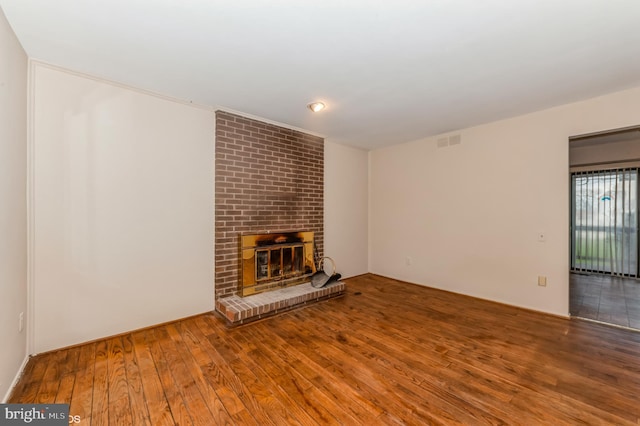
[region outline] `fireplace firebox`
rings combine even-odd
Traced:
[[[316,270],[314,260],[314,232],[281,232],[276,233],[241,235],[242,262],[241,295],[246,296],[270,290],[294,285],[309,281],[310,277]]]

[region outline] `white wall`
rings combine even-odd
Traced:
[[[569,227],[569,173],[568,140],[570,136],[640,124],[640,87],[581,102],[455,132],[463,137],[460,145],[437,148],[438,136],[371,152],[370,263],[371,272],[408,281],[560,315],[568,315]],[[537,275],[548,276],[548,287],[537,286]],[[538,232],[545,232],[546,242],[537,242]],[[407,265],[406,257],[411,257],[411,265]]]
[[[325,160],[324,181],[325,185],[324,202],[324,253],[336,262],[337,272],[346,278],[366,273],[368,269],[368,152],[358,149],[330,142],[325,140]]]
[[[34,323],[31,352],[37,353],[195,314],[213,309],[213,214],[214,114],[210,111],[33,62],[32,95],[35,108],[32,168],[35,176],[33,193],[34,207],[30,212],[34,225],[32,298],[34,309]]]
[[[18,319],[21,312],[27,313],[27,215],[26,211],[27,143],[27,57],[0,9],[0,236],[0,318],[0,395],[3,401],[26,356],[26,331],[18,332]]]
[[[640,159],[640,139],[632,140],[620,142],[600,144],[580,147],[570,147],[570,164],[574,166],[606,162],[620,162]]]

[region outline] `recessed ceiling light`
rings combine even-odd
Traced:
[[[325,104],[321,102],[314,102],[307,105],[307,106],[310,110],[314,112],[318,112],[324,109],[325,108]]]

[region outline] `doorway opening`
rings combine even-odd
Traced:
[[[626,128],[569,138],[571,179],[570,258],[571,263],[570,292],[570,315],[578,317],[636,329],[640,329],[640,254],[639,246],[640,212],[639,178],[640,170],[640,126]]]

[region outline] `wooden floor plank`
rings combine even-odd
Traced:
[[[188,400],[188,408],[192,418],[195,419],[193,424],[200,424],[204,425],[213,424],[229,424],[233,422],[213,388],[207,384],[203,376],[201,369],[192,367],[196,361],[185,342],[182,335],[178,330],[175,324],[169,324],[165,328],[174,345],[170,348],[174,354],[172,362],[174,378],[181,377],[181,383],[185,393],[185,399]]]
[[[61,365],[60,374],[61,375],[59,388],[55,399],[55,403],[64,403],[69,404],[72,396],[76,378],[76,374],[79,357],[81,350],[79,346],[68,349],[66,362]]]
[[[434,345],[430,342],[415,342],[405,338],[395,339],[392,346],[386,337],[390,332],[397,336],[401,335],[403,331],[397,328],[392,331],[381,329],[380,324],[368,324],[364,321],[357,330],[341,331],[342,339],[348,339],[356,351],[363,352],[372,352],[374,359],[393,369],[396,374],[410,380],[418,381],[421,387],[433,393],[433,386],[437,386],[447,390],[449,399],[460,400],[462,397],[467,406],[477,408],[476,415],[486,419],[490,419],[491,423],[497,423],[498,419],[493,417],[490,413],[496,411],[506,414],[499,409],[508,407],[507,403],[520,389],[508,382],[502,381],[496,386],[499,377],[476,375],[469,371],[466,365],[458,366],[456,360],[451,358],[451,351],[445,350],[439,345]],[[418,358],[406,355],[420,352],[423,356]],[[448,383],[456,383],[455,389],[449,388]]]
[[[334,405],[342,406],[352,418],[358,419],[364,424],[373,424],[383,411],[378,407],[365,399],[357,392],[347,386],[341,386],[339,381],[332,380],[301,352],[295,350],[277,333],[266,334],[264,323],[262,327],[247,328],[244,338],[250,338],[257,342],[257,350],[264,354],[270,354],[269,360],[278,365],[283,372],[286,378],[282,380],[282,386],[292,394],[297,394],[300,401],[299,405],[319,415],[318,422],[325,419],[315,406],[316,402],[308,390],[315,388],[327,397],[331,399]],[[269,328],[278,328],[277,321],[270,322]],[[295,338],[289,334],[289,338]],[[346,400],[351,403],[345,404]]]
[[[243,353],[246,349],[240,350],[235,348],[232,340],[226,341],[223,345],[216,339],[219,343],[214,345],[216,349],[224,359],[228,360],[228,364],[234,373],[248,390],[248,392],[252,397],[252,408],[260,412],[260,417],[269,424],[297,424],[300,422],[288,410],[277,397],[278,390],[271,388],[271,384],[260,380],[259,373],[254,370],[253,366],[247,363]]]
[[[217,353],[206,336],[202,333],[200,326],[208,328],[203,322],[198,326],[199,318],[180,324],[180,332],[185,338],[185,343],[193,355],[194,359],[199,367],[203,379],[211,389],[215,392],[224,408],[237,424],[256,425],[260,424],[249,412],[245,403],[241,397],[247,393],[239,379],[235,376]]]
[[[366,353],[370,360],[379,364],[383,371],[391,369],[397,377],[396,381],[400,380],[410,385],[414,384],[434,394],[438,393],[441,399],[449,404],[456,406],[466,405],[467,414],[475,417],[469,420],[474,423],[480,419],[493,424],[500,423],[499,418],[493,415],[498,406],[502,406],[512,398],[513,387],[506,387],[506,391],[495,387],[495,380],[487,380],[483,377],[474,377],[466,370],[462,375],[453,369],[450,362],[442,362],[443,354],[430,352],[428,347],[421,347],[417,345],[388,345],[384,333],[379,333],[376,327],[366,328],[362,327],[358,330],[341,331],[339,335],[342,341],[348,342],[353,350],[362,353]],[[446,385],[451,382],[459,384],[454,391]],[[423,353],[422,357],[418,358],[406,354]]]
[[[185,364],[175,343],[172,339],[168,331],[169,325],[156,329],[156,337],[159,338],[164,356],[169,366],[175,388],[178,393],[181,397],[189,414],[192,424],[197,425],[209,425],[214,424],[213,418],[190,372],[190,368]]]
[[[92,426],[109,425],[109,387],[108,364],[108,349],[107,340],[96,341],[94,370],[93,389],[92,405],[90,417]]]
[[[128,379],[126,373],[123,350],[122,337],[118,336],[107,340],[107,348],[108,358],[107,362],[108,378],[108,395],[109,401],[108,406],[110,423],[121,424],[133,424],[131,413],[130,401],[128,389]]]
[[[564,319],[371,275],[364,275],[347,281],[347,295],[230,330],[220,318],[207,314],[31,358],[8,402],[70,402],[70,414],[79,416],[84,424],[192,425],[367,424],[393,425],[418,424],[597,424],[640,425],[640,406],[636,401],[640,386],[640,333],[577,320]]]
[[[247,350],[241,352],[242,359],[252,370],[260,382],[268,385],[274,395],[296,420],[304,424],[337,424],[344,420],[345,412],[325,395],[312,387],[305,378],[297,373],[290,374],[277,356],[271,357],[269,351],[265,350],[256,340],[260,339],[264,336],[257,337],[253,334],[242,333],[239,340]],[[349,415],[346,420],[353,423],[356,419]]]
[[[295,312],[290,315],[296,319],[289,326],[297,330],[296,339],[313,350],[313,353],[308,353],[315,362],[325,365],[324,369],[334,376],[338,381],[354,387],[364,396],[386,412],[401,413],[405,417],[410,417],[415,422],[427,424],[443,424],[438,419],[437,414],[429,412],[413,402],[413,395],[398,392],[389,380],[389,372],[378,369],[372,369],[369,360],[358,359],[359,354],[355,357],[345,357],[340,349],[335,347],[322,337],[317,330],[322,322],[316,321],[311,321],[307,324],[303,323],[303,315],[308,316],[309,312]]]
[[[476,423],[479,417],[484,417],[484,413],[480,413],[468,406],[463,409],[452,403],[452,396],[440,388],[434,388],[430,399],[425,399],[421,397],[422,392],[419,385],[423,380],[418,371],[410,371],[398,362],[392,364],[384,352],[377,353],[370,348],[360,351],[356,341],[346,337],[347,333],[341,331],[336,335],[326,322],[323,327],[317,327],[317,331],[312,331],[312,335],[316,340],[321,341],[323,350],[333,359],[340,360],[340,354],[345,352],[352,353],[355,363],[340,366],[358,378],[361,373],[360,381],[374,382],[378,384],[381,393],[388,394],[402,393],[404,402],[410,404],[415,414],[422,416],[430,422],[436,422],[446,424],[452,424],[458,421],[464,424]],[[386,374],[391,370],[395,372],[391,378]],[[363,370],[361,366],[367,366]],[[402,388],[402,392],[396,391]]]
[[[59,388],[62,375],[62,370],[69,359],[71,350],[61,350],[54,353],[50,358],[44,375],[36,397],[34,403],[45,403],[55,401]]]
[[[93,401],[95,360],[96,352],[96,344],[92,343],[81,346],[80,348],[75,375],[74,386],[70,401],[69,415],[79,418],[83,425],[89,425],[91,422],[91,416]]]
[[[150,353],[155,365],[160,382],[170,409],[173,420],[177,425],[191,425],[193,422],[190,416],[185,402],[180,391],[178,384],[175,383],[171,372],[171,365],[165,357],[161,346],[166,342],[167,337],[162,342],[162,329],[164,326],[159,327],[145,332],[145,342],[149,345]]]
[[[257,423],[261,425],[268,424],[275,424],[275,421],[270,417],[269,413],[264,411],[258,398],[260,396],[254,389],[250,388],[256,381],[255,377],[248,376],[249,380],[243,382],[243,377],[236,372],[232,366],[231,362],[237,358],[235,354],[228,358],[219,352],[219,345],[215,344],[222,341],[218,338],[226,336],[226,332],[218,319],[211,317],[204,316],[196,319],[197,328],[193,330],[200,338],[200,344],[207,348],[207,351],[213,362],[211,365],[214,369],[216,380],[222,380],[223,386],[227,387],[233,391],[249,413],[253,416]],[[229,333],[233,334],[236,330],[230,330]]]
[[[144,395],[142,381],[140,374],[140,370],[135,353],[132,335],[128,334],[122,337],[122,346],[125,369],[127,378],[126,382],[130,404],[131,420],[131,424],[136,425],[151,425],[151,423],[146,401]]]
[[[153,426],[168,426],[174,424],[174,422],[158,371],[155,364],[149,345],[146,338],[148,331],[133,332],[130,339],[133,343],[133,350],[138,364],[143,394],[149,415],[149,420]]]

